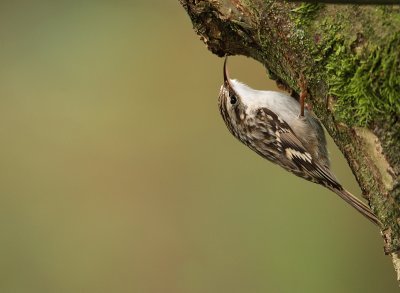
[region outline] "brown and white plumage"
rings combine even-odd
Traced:
[[[225,123],[232,134],[251,149],[263,157],[279,165],[288,171],[307,180],[323,185],[333,191],[376,225],[381,226],[380,222],[373,213],[370,208],[342,187],[330,170],[330,166],[325,137],[323,129],[319,121],[313,114],[306,110],[303,116],[299,116],[300,104],[293,98],[282,93],[271,91],[261,91],[255,90],[235,80],[230,79],[227,72],[225,58],[224,67],[224,82],[219,95],[219,109]]]

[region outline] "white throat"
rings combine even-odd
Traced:
[[[299,103],[292,97],[286,94],[280,92],[272,91],[262,91],[253,89],[246,85],[234,79],[230,81],[234,91],[238,94],[240,100],[243,105],[247,106],[246,112],[250,113],[260,108],[265,107],[280,115],[283,120],[287,120],[288,119],[299,115],[299,111],[300,107]]]

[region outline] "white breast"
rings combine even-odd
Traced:
[[[231,80],[231,83],[239,97],[242,103],[247,106],[247,112],[250,113],[259,108],[265,107],[269,109],[275,113],[279,116],[292,127],[291,121],[299,119],[297,119],[300,113],[300,104],[292,97],[286,94],[280,92],[272,91],[263,91],[255,90],[240,82],[236,80]]]

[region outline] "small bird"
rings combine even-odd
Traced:
[[[320,122],[311,112],[304,108],[304,94],[300,95],[300,103],[292,97],[280,92],[255,90],[236,80],[229,78],[227,68],[227,56],[226,56],[223,70],[224,82],[220,90],[218,101],[220,113],[229,131],[240,141],[261,156],[302,178],[321,185],[333,191],[362,214],[375,224],[381,227],[381,223],[367,205],[343,188],[330,170],[330,162],[327,151],[325,134]]]

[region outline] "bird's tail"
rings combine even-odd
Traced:
[[[341,190],[335,188],[331,188],[332,190],[333,191],[337,194],[344,200],[352,206],[363,215],[368,219],[375,224],[380,228],[382,228],[382,224],[380,221],[369,207],[356,197],[345,189],[341,189]]]

